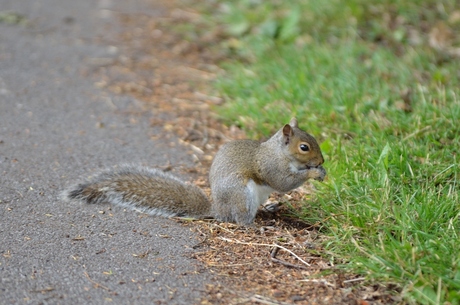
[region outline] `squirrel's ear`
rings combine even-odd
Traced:
[[[293,132],[292,127],[290,124],[286,124],[283,128],[283,136],[285,145],[288,145],[292,136],[293,136]]]
[[[289,125],[293,127],[298,127],[298,122],[296,118],[295,117],[291,119]]]

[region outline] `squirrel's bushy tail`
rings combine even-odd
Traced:
[[[129,208],[148,214],[167,217],[176,216],[186,216],[198,218],[210,216],[210,210],[211,204],[203,191],[195,185],[186,183],[174,176],[155,169],[127,165],[123,165],[118,168],[102,172],[82,183],[72,187],[62,193],[62,198],[68,201],[76,200],[87,203],[102,203],[106,202],[111,204]]]

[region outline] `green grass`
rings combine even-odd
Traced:
[[[453,0],[398,1],[394,0],[267,1],[242,0],[230,2],[215,1],[211,20],[224,29],[226,35],[219,47],[232,59],[222,64],[227,73],[215,84],[227,102],[217,110],[226,122],[241,126],[253,137],[266,137],[296,116],[302,126],[319,140],[325,156],[329,178],[327,182],[318,185],[318,197],[312,202],[306,202],[302,216],[309,222],[320,222],[327,237],[325,246],[335,263],[365,275],[369,281],[397,284],[406,303],[423,304],[460,304],[460,169],[458,151],[460,147],[460,55],[454,55],[460,44],[460,4]]]

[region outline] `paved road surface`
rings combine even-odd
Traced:
[[[132,212],[106,206],[73,205],[65,204],[57,198],[60,190],[82,176],[112,165],[127,162],[152,165],[179,164],[191,163],[190,157],[178,151],[171,151],[165,141],[153,141],[151,136],[160,130],[150,128],[148,115],[128,114],[124,110],[137,110],[141,104],[129,97],[117,96],[97,89],[94,85],[95,79],[88,73],[95,58],[109,58],[116,55],[117,49],[113,46],[101,45],[96,38],[102,35],[112,36],[118,27],[113,11],[136,12],[159,15],[163,12],[155,9],[145,0],[126,1],[96,0],[0,0],[0,11],[10,10],[26,17],[30,25],[0,23],[0,304],[194,304],[204,294],[204,283],[211,281],[211,276],[195,261],[187,257],[197,240],[189,230],[170,220],[148,217]]]

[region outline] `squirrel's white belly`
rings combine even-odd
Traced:
[[[275,191],[274,189],[269,186],[256,184],[251,178],[246,185],[246,186],[251,198],[252,198],[251,203],[251,209],[256,209],[266,201],[271,193]]]

